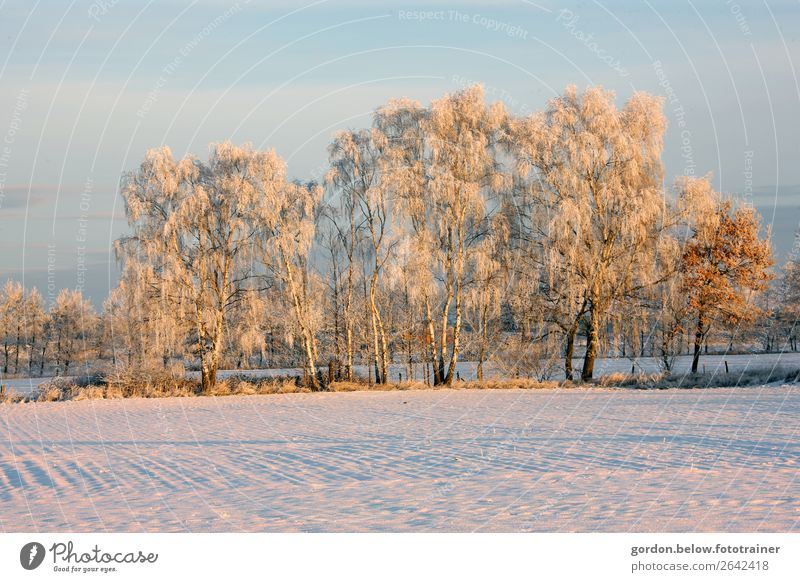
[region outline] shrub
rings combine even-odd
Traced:
[[[619,372],[615,372],[601,377],[599,380],[599,384],[604,387],[611,386],[620,385],[629,380],[630,376],[624,373]]]
[[[3,385],[1,390],[0,388],[0,404],[12,404],[26,400],[24,396],[12,390],[8,389]]]
[[[64,397],[69,393],[62,388],[51,386],[40,386],[37,392],[33,393],[33,400],[37,402],[50,402],[68,399]]]
[[[708,388],[764,385],[775,382],[796,382],[800,376],[800,370],[794,370],[788,371],[782,368],[764,368],[728,373],[688,374],[642,374],[621,378],[615,378],[615,373],[600,379],[600,384],[604,386],[614,386],[639,389],[696,388]]]
[[[106,396],[104,387],[98,386],[89,386],[85,387],[77,387],[77,389],[73,391],[71,399],[78,401],[83,400],[93,400],[106,398]]]

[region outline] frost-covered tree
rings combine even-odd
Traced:
[[[25,296],[24,314],[25,330],[28,347],[28,372],[31,376],[33,373],[35,357],[39,354],[48,341],[45,332],[48,319],[46,314],[44,301],[38,290],[34,287]]]
[[[660,360],[662,368],[670,372],[681,349],[682,338],[688,327],[689,306],[682,285],[680,274],[682,250],[677,239],[671,236],[665,236],[661,241],[657,267],[660,274],[660,282],[652,288],[648,296],[652,313],[652,331],[655,348],[655,354]]]
[[[362,230],[369,245],[369,303],[375,375],[376,383],[386,383],[388,379],[389,353],[387,335],[381,308],[378,301],[378,294],[387,260],[391,258],[392,242],[390,238],[391,208],[390,199],[390,181],[384,177],[386,161],[381,152],[388,145],[385,137],[376,127],[369,130],[339,132],[329,148],[331,167],[327,180],[340,192],[342,209],[348,217],[349,232],[343,230],[342,240],[349,259],[346,287],[345,321],[349,321],[352,302],[352,247],[358,239],[357,230]],[[352,342],[348,339],[348,366],[352,366]]]
[[[228,352],[236,368],[249,368],[251,358],[258,354],[262,360],[266,347],[266,333],[267,326],[266,322],[267,312],[264,298],[255,290],[249,290],[243,297],[232,314],[231,321],[231,331],[228,335]]]
[[[765,292],[763,297],[764,311],[770,313],[771,317],[764,323],[762,340],[767,351],[777,349],[798,351],[798,322],[800,322],[800,230],[796,230],[793,245],[785,263],[781,268],[778,275],[779,279],[774,287]]]
[[[467,264],[471,256],[492,226],[493,202],[490,196],[501,191],[507,184],[495,158],[495,148],[500,130],[507,117],[501,102],[486,106],[482,87],[475,86],[455,94],[446,96],[433,102],[423,125],[428,137],[430,180],[422,204],[431,223],[434,257],[444,279],[444,298],[441,309],[441,340],[438,367],[443,383],[450,384],[454,378],[459,355],[465,291],[469,284],[465,277]],[[445,363],[447,356],[447,331],[451,302],[454,306],[453,321],[453,343],[446,374]]]
[[[443,378],[438,361],[440,352],[437,348],[434,309],[437,300],[438,288],[432,260],[434,244],[426,218],[423,200],[429,180],[426,133],[424,123],[429,112],[419,102],[404,98],[392,100],[377,110],[374,117],[374,124],[383,137],[386,145],[382,152],[383,186],[391,190],[393,199],[397,206],[397,227],[401,230],[400,243],[396,263],[389,268],[395,273],[392,278],[395,282],[398,276],[412,284],[403,286],[404,296],[410,304],[406,316],[412,315],[412,323],[406,319],[409,334],[413,324],[413,313],[419,309],[422,313],[424,331],[419,334],[423,342],[423,359],[432,366],[433,383],[441,385]],[[407,346],[406,355],[408,360],[410,350]]]
[[[497,336],[500,330],[497,324],[501,313],[501,308],[508,282],[508,265],[512,258],[510,254],[506,252],[508,231],[505,225],[504,216],[500,213],[486,225],[488,234],[484,237],[471,254],[468,268],[470,284],[465,295],[466,314],[476,342],[477,364],[476,374],[479,381],[484,379],[484,365],[489,355],[490,343],[497,340]]]
[[[564,94],[551,100],[544,111],[512,125],[510,142],[517,156],[520,173],[527,177],[536,195],[542,218],[540,223],[545,269],[554,289],[567,289],[565,297],[558,301],[576,319],[567,328],[568,339],[577,329],[575,322],[586,321],[587,344],[581,377],[585,380],[591,379],[601,333],[613,304],[652,282],[654,251],[665,216],[665,200],[661,186],[663,171],[661,159],[665,122],[660,99],[644,93],[635,93],[621,110],[616,108],[613,93],[594,87],[581,93],[569,86]]]
[[[422,307],[425,303],[425,299],[433,295],[432,283],[427,274],[427,263],[424,256],[417,252],[416,240],[413,236],[399,240],[392,260],[387,267],[388,295],[395,297],[395,319],[394,333],[404,357],[407,379],[413,380],[415,373],[414,366],[415,360],[427,361],[426,350],[428,344],[425,340],[423,328],[419,323],[424,320]]]
[[[103,313],[101,319],[101,332],[104,340],[110,350],[113,365],[123,364],[130,369],[134,366],[141,367],[149,349],[151,339],[147,330],[147,318],[149,314],[149,303],[143,277],[138,276],[140,271],[136,267],[136,263],[128,263],[118,284],[103,303]]]
[[[190,156],[176,161],[168,147],[149,151],[140,167],[125,177],[122,190],[132,234],[119,240],[118,248],[123,258],[129,256],[150,265],[165,291],[164,297],[175,305],[188,305],[187,313],[191,319],[201,368],[202,388],[206,392],[215,385],[217,371],[225,342],[226,318],[256,274],[253,270],[256,243],[263,228],[262,217],[272,214],[275,197],[287,195],[283,163],[274,151],[257,152],[249,146],[237,147],[228,142],[213,145],[207,163]]]
[[[356,294],[358,283],[357,251],[360,247],[361,239],[361,222],[357,216],[355,198],[348,196],[341,196],[337,193],[320,214],[320,219],[326,222],[319,231],[319,236],[330,257],[331,285],[333,296],[332,304],[334,323],[334,342],[337,367],[341,367],[340,360],[344,358],[344,377],[352,382],[355,350]],[[333,181],[333,175],[329,174],[328,179],[329,183]]]
[[[425,309],[435,383],[451,384],[459,358],[466,288],[469,284],[466,275],[470,255],[483,236],[495,210],[492,197],[506,186],[505,175],[499,170],[494,148],[507,115],[501,104],[485,105],[482,87],[475,86],[435,101],[425,110],[416,103],[405,100],[391,102],[376,112],[376,125],[387,139],[387,186],[399,204],[411,236],[417,237],[416,246],[428,262],[428,275],[439,283],[437,297],[425,297]],[[452,342],[448,332],[452,327]],[[421,281],[429,288],[429,281]]]
[[[546,370],[553,356],[544,345],[530,345],[538,339],[546,338],[546,342],[552,346],[560,340],[563,357],[563,368],[566,379],[572,380],[576,338],[587,310],[588,301],[584,281],[565,259],[571,250],[568,242],[557,246],[552,244],[551,227],[554,212],[543,203],[541,186],[536,180],[528,181],[530,167],[525,161],[526,153],[517,151],[520,158],[520,174],[524,177],[514,187],[512,199],[514,214],[507,220],[510,227],[509,248],[511,259],[509,267],[513,272],[509,289],[508,306],[513,329],[519,332],[520,337],[509,341],[511,352],[519,354],[518,359],[538,357]],[[520,129],[511,127],[510,137],[517,135]],[[513,142],[512,151],[520,144]],[[539,327],[539,334],[533,333]]]
[[[264,192],[263,201],[254,217],[257,230],[255,239],[258,259],[278,281],[293,314],[296,336],[301,340],[310,383],[315,390],[320,388],[317,372],[317,331],[320,326],[320,303],[314,299],[320,291],[321,281],[312,271],[310,260],[311,248],[315,235],[316,224],[321,208],[322,188],[315,184],[304,184],[285,181],[285,164],[281,161],[276,167],[274,183],[276,187]]]
[[[371,128],[339,132],[330,144],[325,204],[320,186],[287,180],[285,163],[275,154],[224,143],[213,146],[207,163],[190,156],[176,160],[167,148],[150,151],[138,169],[125,176],[123,190],[131,233],[117,245],[127,273],[105,305],[101,343],[130,356],[131,362],[162,358],[163,365],[183,355],[183,345],[191,345],[199,359],[203,389],[210,390],[220,365],[248,366],[253,358],[271,365],[303,366],[311,387],[322,388],[320,362],[327,361],[333,378],[353,379],[355,363],[366,364],[370,380],[388,382],[390,365],[402,356],[408,378],[413,377],[415,360],[426,362],[426,374],[435,385],[452,383],[460,359],[476,359],[481,377],[487,360],[504,373],[548,377],[561,357],[566,378],[573,378],[573,359],[586,335],[581,378],[591,380],[597,354],[612,353],[635,359],[645,354],[657,355],[669,370],[695,319],[719,319],[720,309],[701,307],[704,281],[690,280],[681,244],[701,248],[704,208],[683,195],[679,213],[663,187],[662,144],[665,123],[659,98],[637,92],[619,109],[612,93],[596,87],[579,93],[573,86],[549,102],[544,111],[524,118],[509,117],[500,104],[488,105],[477,85],[424,105],[407,99],[392,100],[374,112]],[[15,369],[15,355],[26,349],[27,330],[16,335],[6,309],[0,316],[6,369]],[[748,228],[743,214],[727,209],[737,228]]]
[[[158,367],[167,368],[172,359],[182,357],[186,340],[189,330],[186,323],[192,319],[186,312],[187,302],[177,302],[177,290],[171,289],[153,270],[150,265],[129,258],[119,282],[104,303],[101,324],[102,340],[111,351],[112,362],[119,367],[127,368]]]
[[[16,281],[8,280],[0,292],[0,341],[2,341],[3,361],[3,374],[8,374],[12,358],[16,363],[15,367],[18,368],[20,345],[23,341],[24,329],[24,290],[22,284]]]
[[[53,345],[53,351],[57,372],[69,375],[70,367],[85,360],[93,335],[96,331],[97,318],[93,307],[82,295],[79,290],[62,289],[50,310],[50,332]]]
[[[323,203],[316,231],[317,240],[322,248],[328,264],[327,290],[330,296],[324,319],[328,324],[327,330],[332,337],[333,359],[329,363],[337,380],[348,376],[347,370],[352,367],[352,317],[347,317],[351,312],[351,306],[347,306],[345,301],[347,281],[345,274],[349,269],[344,263],[344,245],[339,233],[339,212],[334,204]]]

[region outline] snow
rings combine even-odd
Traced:
[[[739,373],[749,370],[781,369],[800,370],[800,352],[788,352],[782,353],[724,354],[701,355],[699,372],[711,374],[725,373],[725,363],[727,360],[729,373]],[[633,360],[626,358],[598,358],[595,363],[594,376],[599,377],[614,373],[630,373],[633,366],[636,373],[656,374],[662,371],[660,359],[655,357],[643,357]],[[219,378],[238,374],[258,376],[302,376],[302,368],[285,368],[283,369],[251,370],[228,370],[219,372]],[[689,354],[676,357],[672,372],[677,375],[688,374],[691,368],[692,358]],[[459,362],[456,368],[463,380],[473,380],[476,376],[477,362]],[[402,364],[392,364],[389,368],[391,381],[398,381],[398,374],[402,374],[403,380],[408,380],[407,367]],[[564,379],[562,359],[554,362],[556,370],[552,378],[558,380]],[[502,372],[494,370],[492,363],[488,362],[485,366],[486,377],[503,376]],[[422,364],[415,364],[414,369],[415,380],[424,379],[424,368]],[[581,358],[576,358],[573,362],[574,377],[579,377],[583,362]],[[358,376],[367,377],[366,366],[355,366],[354,371]],[[327,374],[327,368],[323,367],[322,372]]]
[[[725,360],[730,373],[739,373],[755,369],[775,369],[800,370],[800,352],[788,352],[788,353],[711,355],[703,355],[700,360],[700,371],[712,374],[725,373]],[[613,373],[622,373],[629,374],[633,365],[637,373],[657,373],[661,371],[659,358],[643,357],[635,361],[625,358],[598,358],[595,363],[594,375],[596,378]],[[234,370],[219,370],[218,380],[233,376],[243,376],[257,378],[303,376],[303,370],[299,368],[272,368],[268,369]],[[0,378],[0,383],[5,384],[8,390],[21,394],[26,394],[35,390],[40,384],[52,380],[54,377],[14,378]],[[476,376],[477,362],[459,362],[456,368],[462,380],[473,380]],[[673,374],[687,374],[691,366],[692,356],[682,355],[677,358],[673,370]],[[403,381],[408,381],[407,366],[400,364],[391,364],[389,368],[390,381],[397,382],[401,375]],[[421,382],[424,378],[424,369],[422,364],[414,364],[414,379]],[[501,372],[494,370],[491,362],[485,365],[485,377],[504,376]],[[555,363],[557,369],[552,378],[556,380],[564,379],[562,360]],[[583,360],[575,358],[573,365],[575,377],[579,377]],[[367,378],[367,367],[363,366],[354,366],[355,375]],[[187,376],[199,379],[199,372],[188,372]],[[327,375],[327,367],[321,367],[321,372]]]
[[[699,362],[699,372],[705,372],[711,374],[725,373],[725,363],[727,360],[729,373],[739,373],[749,370],[785,369],[790,370],[800,370],[800,353],[796,352],[780,353],[731,354],[717,355],[701,355]],[[634,365],[636,373],[656,373],[661,371],[660,360],[653,357],[642,357],[634,361],[624,358],[601,358],[596,361],[594,372],[596,376],[600,376],[616,372],[631,373],[631,366]],[[677,375],[688,374],[691,368],[692,359],[691,355],[682,355],[677,357],[673,367],[672,373]],[[577,376],[580,372],[582,361],[575,359],[574,366]]]
[[[750,388],[639,391],[605,389],[510,391],[445,390],[303,394],[238,397],[32,403],[0,406],[0,530],[5,531],[609,531],[789,531],[799,529],[800,389],[796,385]]]
[[[26,394],[35,391],[41,384],[53,380],[53,377],[49,376],[44,377],[22,378],[7,378],[0,380],[1,384],[5,385],[9,392],[14,392],[18,394]]]

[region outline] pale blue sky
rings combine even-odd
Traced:
[[[147,148],[167,144],[179,155],[190,151],[205,157],[208,143],[225,139],[274,148],[288,160],[290,174],[301,179],[323,175],[327,143],[335,129],[368,125],[371,111],[390,97],[407,96],[424,102],[475,81],[484,83],[489,99],[502,99],[513,113],[533,112],[568,84],[600,84],[617,92],[620,103],[635,89],[667,96],[665,111],[670,121],[665,148],[668,179],[685,172],[714,173],[716,187],[750,197],[774,228],[779,260],[784,260],[800,217],[800,90],[796,74],[800,59],[800,3],[781,0],[727,2],[720,0],[625,2],[621,1],[383,2],[336,0],[312,2],[130,1],[0,1],[0,280],[12,275],[47,291],[48,252],[57,288],[80,284],[98,305],[116,280],[110,242],[126,228],[117,186],[121,172],[136,167]]]

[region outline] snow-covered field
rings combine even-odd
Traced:
[[[785,353],[768,353],[712,355],[702,355],[700,361],[700,372],[710,374],[725,373],[725,361],[731,374],[756,369],[800,369],[800,352],[787,352]],[[632,369],[636,373],[657,373],[662,371],[661,361],[654,357],[642,357],[634,361],[627,358],[598,358],[595,363],[594,376],[598,377],[614,373],[631,373]],[[240,374],[264,377],[302,375],[302,370],[297,368],[260,370],[229,370],[219,371],[220,379],[230,375]],[[477,362],[459,362],[456,368],[461,378],[465,380],[475,379]],[[688,374],[691,368],[692,356],[682,355],[676,358],[672,372],[676,374]],[[389,374],[391,381],[404,380],[408,380],[407,366],[400,364],[391,364]],[[554,372],[552,378],[558,380],[563,379],[563,360],[553,361]],[[490,361],[485,366],[487,376],[504,376],[503,371],[496,370]],[[414,379],[420,380],[424,378],[424,366],[417,363],[414,367]],[[577,358],[572,362],[576,377],[580,375],[583,359]],[[355,373],[363,377],[367,377],[367,370],[365,366],[354,366]]]
[[[16,404],[0,406],[0,531],[648,531],[791,531],[800,528],[800,388],[793,386],[753,388],[646,391],[599,390],[358,392],[261,396]]]

